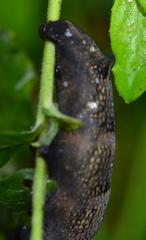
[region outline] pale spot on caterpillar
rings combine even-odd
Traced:
[[[64,33],[66,37],[72,37],[72,34],[69,28],[67,28]]]

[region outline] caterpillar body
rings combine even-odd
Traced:
[[[46,240],[92,240],[102,221],[105,210],[109,199],[111,179],[115,150],[115,140],[114,117],[112,90],[110,76],[111,62],[102,53],[91,38],[71,23],[67,21],[57,20],[59,21],[49,22],[41,26],[40,35],[42,39],[51,41],[55,44],[56,50],[56,69],[60,74],[56,78],[56,95],[60,111],[83,121],[84,125],[80,130],[73,132],[66,132],[62,128],[51,145],[46,156],[50,177],[56,180],[58,185],[58,190],[45,202],[44,238]]]

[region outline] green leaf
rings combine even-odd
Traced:
[[[20,149],[21,147],[21,145],[16,145],[18,146],[7,147],[0,149],[0,168],[4,166],[9,160],[11,160]]]
[[[33,65],[29,58],[19,46],[19,44],[14,32],[5,30],[0,28],[0,77],[0,109],[1,113],[0,124],[0,130],[4,131],[4,129],[8,131],[12,129],[16,131],[29,128],[32,124],[33,120],[33,107],[32,96],[37,76]]]
[[[138,4],[138,5],[144,14],[146,14],[146,1],[144,0],[136,0]]]
[[[2,167],[17,153],[24,144],[30,144],[37,136],[41,129],[41,126],[30,131],[21,132],[15,133],[17,132],[11,133],[0,133],[0,168]]]
[[[66,115],[60,112],[54,104],[53,106],[52,106],[48,109],[44,108],[42,109],[45,115],[46,113],[46,116],[51,117],[58,119],[65,129],[69,131],[73,131],[78,130],[82,125],[83,127],[83,123],[82,121],[72,117]]]
[[[41,127],[39,127],[29,131],[19,132],[0,133],[0,149],[6,147],[17,145],[23,144],[28,142],[28,143],[35,139],[38,134],[40,131]]]
[[[0,205],[0,212],[2,217],[0,219],[0,230],[4,230],[2,231],[6,232],[10,230],[11,232],[13,228],[14,229],[22,228],[22,226],[30,226],[30,220],[31,222],[29,210],[25,209],[21,211],[14,210],[6,207],[2,205]],[[7,238],[3,239],[6,240],[6,239]]]
[[[65,130],[69,131],[73,131],[78,130],[82,125],[83,127],[83,122],[79,120],[61,113],[57,108],[55,104],[51,106],[50,107],[49,109],[45,108],[42,109],[42,110],[47,117],[49,118],[48,121],[47,126],[41,134],[38,141],[31,144],[34,147],[49,146],[54,138],[57,134],[59,129],[59,122],[65,129]]]
[[[141,95],[146,89],[146,38],[145,40],[146,34],[146,19],[139,9],[135,1],[131,0],[116,0],[112,10],[112,14],[110,32],[112,48],[116,58],[116,62],[113,68],[115,79],[116,85],[118,89],[120,96],[122,96],[127,103],[133,101]]]
[[[32,187],[33,177],[34,173],[32,169],[25,169],[18,172],[14,175],[6,178],[6,179],[0,181],[0,205],[4,206],[11,209],[18,211],[24,211],[24,209],[28,209],[30,207],[31,203]]]

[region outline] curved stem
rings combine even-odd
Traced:
[[[43,238],[43,215],[44,217],[43,211],[45,196],[46,175],[46,165],[44,159],[39,156],[39,152],[37,150],[36,157],[36,167],[34,180],[33,191],[33,206],[32,223],[31,240],[42,240]],[[49,108],[51,105],[53,100],[54,80],[55,55],[55,49],[54,45],[50,42],[45,42],[42,69],[40,91],[38,109],[36,123],[36,127],[44,123],[45,121],[45,115],[42,110],[43,107]],[[56,20],[59,18],[60,14],[62,0],[50,0],[48,4],[47,19],[47,21],[52,20]]]

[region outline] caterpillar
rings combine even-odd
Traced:
[[[47,199],[45,206],[44,235],[44,240],[91,240],[95,235],[102,221],[103,217],[110,195],[111,178],[115,152],[115,134],[112,86],[110,78],[111,62],[100,50],[92,39],[88,35],[68,21],[59,20],[52,22],[48,22],[41,26],[40,31],[40,35],[43,40],[49,40],[55,44],[56,52],[56,96],[59,106],[60,111],[70,116],[74,117],[83,121],[84,125],[78,131],[72,132],[67,132],[61,129],[45,155],[49,170],[49,174],[51,178],[56,180],[58,187],[57,191],[53,195]]]

